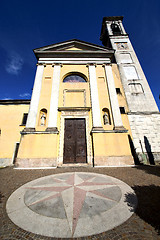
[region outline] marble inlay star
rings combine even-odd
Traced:
[[[27,191],[26,191],[24,199],[25,199],[25,204],[31,209],[42,215],[41,204],[47,208],[49,206],[54,212],[55,203],[60,205],[59,199],[63,199],[63,208],[65,211],[66,218],[67,218],[72,236],[73,236],[78,222],[79,218],[84,215],[82,209],[85,208],[89,210],[83,210],[88,212],[89,215],[90,209],[90,208],[94,207],[94,202],[98,199],[102,201],[108,202],[108,206],[111,207],[119,201],[121,197],[121,193],[118,186],[115,183],[108,179],[98,177],[93,174],[87,175],[79,173],[72,173],[68,174],[64,174],[63,176],[57,176],[51,177],[49,182],[45,182],[45,179],[35,185],[27,187]],[[87,198],[91,198],[93,203],[92,205],[88,206]],[[116,195],[110,193],[109,189],[116,190]],[[59,213],[63,218],[65,214]],[[56,207],[55,211],[58,211]]]
[[[90,172],[64,172],[66,173],[55,174],[36,179],[23,185],[11,194],[6,205],[6,210],[9,217],[13,223],[28,232],[54,238],[67,238],[69,239],[89,236],[101,233],[109,230],[121,224],[125,221],[130,218],[133,213],[137,203],[136,196],[132,188],[131,188],[125,183],[117,179],[110,176]],[[128,204],[127,196],[129,196],[130,201]]]

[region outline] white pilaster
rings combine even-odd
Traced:
[[[117,96],[116,90],[115,88],[114,79],[112,71],[112,67],[109,65],[104,65],[105,71],[107,82],[109,94],[111,105],[112,112],[113,116],[114,126],[115,130],[117,128],[122,128],[123,126],[123,125],[120,112]]]
[[[108,31],[109,35],[112,35],[112,32],[111,28],[110,24],[111,26],[110,22],[106,22],[106,24]]]
[[[102,128],[101,118],[100,111],[99,101],[98,92],[97,81],[96,76],[96,72],[95,65],[89,65],[88,67],[89,71],[90,85],[91,96],[92,110],[93,126],[93,128]]]
[[[48,123],[48,127],[47,129],[49,130],[51,128],[56,130],[57,128],[57,120],[58,108],[59,92],[60,76],[61,65],[60,64],[56,64],[55,66],[54,64],[53,78],[51,94],[50,107],[49,118]]]
[[[120,20],[119,24],[122,30],[122,34],[126,34],[126,32],[123,25],[121,21]]]
[[[37,68],[35,79],[32,95],[29,111],[26,125],[26,129],[35,129],[36,124],[36,120],[38,108],[40,95],[42,83],[43,73],[44,69],[44,65],[42,64],[40,65],[38,65]]]

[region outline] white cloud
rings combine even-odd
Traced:
[[[7,63],[5,68],[7,72],[11,74],[18,75],[18,74],[21,70],[22,69],[23,63],[24,62],[21,56],[15,52],[12,52],[8,58]]]
[[[29,97],[30,99],[31,95],[32,94],[27,93],[23,93],[23,94],[18,95],[23,98],[25,98]]]
[[[13,100],[11,98],[7,97],[5,98],[1,99],[3,100]]]

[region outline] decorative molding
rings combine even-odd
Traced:
[[[32,100],[26,100],[28,99],[24,100],[0,100],[0,105],[18,105],[25,104],[29,105],[31,101]]]
[[[55,129],[55,130],[50,128],[49,130],[43,131],[35,131],[37,130],[31,131],[26,131],[28,130],[24,131],[21,131],[20,133],[21,135],[34,134],[59,134],[59,131]]]
[[[100,129],[92,128],[91,133],[91,134],[94,133],[127,133],[128,131],[128,130],[124,128],[125,129],[121,129],[107,130],[102,129],[104,128]]]
[[[84,107],[86,107],[86,89],[64,89],[63,92],[63,105],[65,108],[66,100],[66,93],[68,92],[72,93],[73,91],[73,93],[78,92],[80,92],[84,93]],[[76,108],[75,106],[74,108]]]
[[[91,109],[91,107],[60,107],[59,106],[58,111],[72,111],[70,112],[83,111],[81,112],[86,111],[90,111]]]
[[[151,112],[153,111],[150,111],[146,112],[148,111],[144,112],[140,112],[138,111],[136,112],[131,111],[126,114],[128,115],[147,115],[156,114],[160,114],[160,112],[159,111],[155,112],[156,111]]]
[[[87,116],[88,116],[88,111],[61,111],[61,115],[64,116],[70,116],[74,117],[73,116],[75,117],[80,116],[78,117],[82,116],[80,117]]]
[[[60,65],[66,64],[79,65],[94,64],[98,65],[99,63],[99,65],[104,63],[108,64],[106,63],[111,63],[111,62],[110,58],[106,58],[108,57],[104,58],[40,58],[38,62],[41,63],[49,64],[53,65],[58,64],[62,64]]]

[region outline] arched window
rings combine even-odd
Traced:
[[[102,109],[103,115],[103,121],[104,125],[110,125],[111,123],[110,117],[109,110],[108,108],[104,108]]]
[[[40,110],[39,124],[41,126],[45,126],[46,124],[47,112],[48,111],[44,108]]]
[[[113,35],[117,35],[121,34],[121,31],[118,25],[119,24],[113,23],[112,22],[111,27]]]
[[[86,82],[86,77],[82,74],[75,72],[73,73],[72,73],[68,75],[64,78],[63,82],[75,83],[82,82]]]

